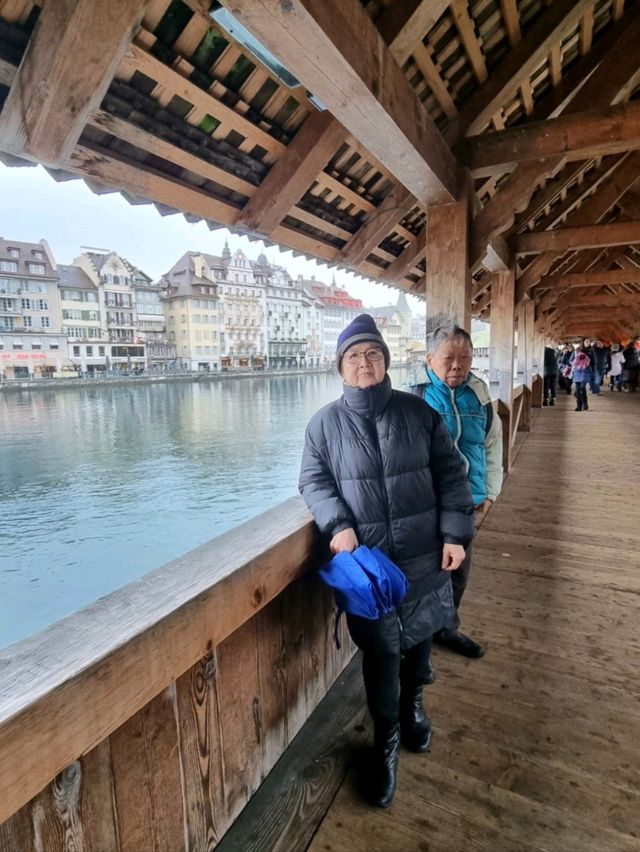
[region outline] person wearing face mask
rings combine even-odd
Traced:
[[[475,508],[477,525],[500,493],[503,479],[502,456],[502,433],[500,420],[494,413],[487,385],[471,372],[473,357],[473,346],[470,334],[452,322],[439,327],[427,337],[427,357],[425,382],[413,386],[412,391],[440,414],[465,465]],[[452,577],[456,614],[450,625],[434,634],[433,641],[469,658],[478,658],[484,655],[483,646],[459,631],[460,622],[458,611],[468,580],[471,564],[471,546],[468,545],[463,565]]]
[[[359,315],[339,336],[335,363],[344,383],[342,397],[314,414],[307,427],[299,483],[301,493],[332,553],[352,552],[360,545],[379,548],[403,571],[409,583],[408,593],[398,608],[375,620],[347,614],[348,629],[353,640],[363,653],[362,666],[368,708],[374,721],[374,749],[367,796],[374,805],[387,808],[394,797],[400,740],[412,751],[427,752],[431,741],[431,724],[422,707],[423,685],[431,680],[429,658],[432,633],[449,623],[455,611],[450,577],[464,561],[465,547],[473,535],[473,505],[464,466],[440,417],[413,395],[393,389],[387,372],[390,360],[389,350],[371,315]]]

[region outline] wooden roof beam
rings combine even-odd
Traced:
[[[285,152],[269,172],[244,208],[237,225],[251,232],[269,236],[291,209],[301,198],[347,136],[345,129],[328,112],[314,111],[306,120]]]
[[[288,0],[287,4],[272,0],[224,0],[224,5],[313,92],[353,136],[362,142],[376,159],[424,205],[452,202],[456,193],[456,163],[454,157],[365,10],[358,0]]]
[[[37,161],[55,168],[65,166],[80,137],[88,118],[99,105],[140,24],[146,4],[140,0],[111,0],[107,3],[99,3],[94,0],[76,0],[72,3],[61,0],[49,0],[41,12],[0,115],[0,149],[14,155]]]
[[[311,113],[286,150],[274,165],[242,212],[238,226],[251,232],[269,236],[301,198],[312,182],[317,178],[340,145],[348,139],[348,131],[327,111]],[[432,14],[437,13],[438,4],[408,0],[399,8],[397,4],[387,10],[377,22],[382,34],[398,64],[403,64],[402,56],[404,48],[417,44],[433,22]],[[349,190],[345,187],[345,195]]]
[[[423,232],[420,236],[406,246],[403,251],[389,266],[384,272],[382,277],[384,281],[391,284],[400,282],[417,264],[425,258],[427,248],[425,235]]]
[[[574,113],[590,109],[605,107],[625,100],[640,78],[640,61],[638,57],[637,45],[640,39],[640,14],[634,9],[616,27],[617,37],[609,52],[584,86],[580,89],[567,108],[567,112]],[[564,165],[565,160],[561,155],[527,162],[520,165],[512,172],[490,201],[476,218],[471,250],[471,264],[475,262],[489,239],[511,227],[516,214],[526,209],[539,182],[555,172]]]
[[[570,214],[567,220],[569,226],[581,227],[599,221],[617,201],[640,177],[640,155],[637,151],[626,158],[609,179],[601,185],[599,192],[591,197],[577,210]],[[554,261],[561,257],[562,251],[555,250],[542,253],[526,268],[518,280],[516,288],[516,304],[526,298],[530,289],[537,283],[541,276],[546,274]]]
[[[554,275],[548,275],[541,279],[538,288],[564,288],[612,286],[625,283],[640,283],[640,268],[635,271],[622,269],[598,270],[586,272]]]
[[[366,222],[351,238],[344,247],[340,256],[340,262],[347,266],[358,266],[393,228],[393,225],[409,213],[414,204],[413,198],[410,192],[400,185],[396,185]]]
[[[640,221],[636,221],[562,228],[554,230],[524,233],[511,237],[509,242],[513,250],[518,254],[536,253],[549,251],[562,252],[573,249],[595,248],[640,243]]]
[[[611,264],[609,253],[597,249],[593,249],[573,254],[572,262],[564,269],[555,273],[559,275],[565,275],[571,273],[581,273],[598,269],[608,269]],[[540,279],[539,286],[534,291],[537,302],[541,310],[546,310],[554,304],[558,297],[566,291],[560,287],[547,288],[540,299],[539,294],[543,287],[547,277]],[[586,288],[583,292],[587,292]]]
[[[470,169],[474,177],[488,177],[495,173],[512,170],[518,163],[553,156],[563,156],[567,162],[622,152],[640,147],[640,102],[630,102],[600,109],[577,113],[494,132],[486,133],[465,141],[461,147],[460,154],[461,161]]]
[[[640,295],[634,296],[627,294],[601,294],[588,297],[588,307],[608,307],[627,306],[636,308],[640,308]],[[569,293],[559,298],[555,305],[560,309],[575,306],[576,302],[573,294]]]
[[[576,24],[586,9],[593,4],[593,0],[556,0],[509,53],[483,86],[470,98],[446,132],[447,141],[453,143],[463,136],[471,136],[481,132],[489,123],[493,115],[512,97],[516,94],[523,82],[528,81],[532,73],[544,60],[554,44],[572,27]]]

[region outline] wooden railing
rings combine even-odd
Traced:
[[[500,400],[493,400],[494,413],[501,418],[503,433],[503,468],[508,472],[512,465],[512,453],[518,433],[530,431],[532,408],[540,407],[542,403],[543,391],[543,378],[537,374],[532,379],[532,385],[530,389],[526,384],[517,384],[512,391],[510,407]]]
[[[309,569],[318,551],[314,526],[300,498],[294,498],[88,607],[39,634],[0,653],[0,850],[66,850],[210,849],[222,836],[354,653],[343,623],[341,652],[333,645],[333,598]]]

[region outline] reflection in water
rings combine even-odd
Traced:
[[[305,426],[313,411],[340,395],[340,381],[333,373],[204,383],[192,382],[0,394],[0,647],[32,633],[295,494]]]

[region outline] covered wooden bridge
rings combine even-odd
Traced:
[[[344,774],[320,771],[366,734],[348,713],[359,701],[350,669],[333,689],[351,690],[346,716],[318,710],[308,744],[330,736],[328,749],[282,776],[279,799],[262,786],[264,838],[239,822],[225,833],[352,658],[351,646],[332,647],[330,599],[306,571],[318,556],[313,528],[298,498],[0,655],[0,850],[205,850],[220,844],[235,848],[400,849],[639,849],[638,765],[637,512],[633,503],[638,474],[636,395],[607,398],[578,425],[564,406],[538,414],[543,343],[584,335],[626,341],[640,332],[640,1],[636,0],[248,0],[0,0],[0,157],[10,165],[44,164],[57,180],[81,178],[97,193],[120,191],[131,201],[261,238],[426,298],[429,327],[446,318],[467,326],[472,315],[491,321],[491,385],[505,433],[506,490],[479,534],[477,575],[466,618],[490,644],[487,659],[473,664],[438,657],[439,681],[429,694],[437,732],[432,758],[404,760],[398,802],[386,817],[363,809]],[[299,807],[279,811],[282,789],[299,796]],[[530,436],[513,464],[522,434]]]

